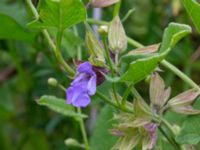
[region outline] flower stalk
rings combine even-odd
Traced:
[[[114,78],[115,74],[114,76],[115,73],[112,60],[111,59],[109,53],[108,44],[107,46],[106,36],[103,36],[102,38],[104,46],[106,56],[111,72],[112,78]],[[118,105],[119,105],[119,101],[117,97],[117,95],[115,83],[112,83],[112,86],[114,97]]]

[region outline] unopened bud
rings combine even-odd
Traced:
[[[55,87],[58,85],[58,81],[54,78],[49,78],[48,80],[48,84]]]
[[[87,32],[86,30],[86,40],[87,46],[89,50],[90,56],[89,60],[92,65],[97,66],[101,66],[101,67],[105,65],[105,59],[103,54],[103,50],[100,43],[99,42],[93,33],[89,25],[88,24],[84,24],[86,25]]]
[[[177,125],[173,125],[173,130],[176,134],[177,135],[181,130],[181,128]]]
[[[92,0],[90,4],[94,7],[99,8],[107,7],[114,4],[118,2],[120,0]]]
[[[119,16],[116,16],[112,22],[111,23],[109,28],[108,35],[109,44],[110,48],[113,52],[118,53],[121,51],[122,51],[126,50],[127,46],[127,39],[125,31],[123,26],[120,20]]]
[[[69,146],[70,147],[77,147],[84,148],[84,145],[79,143],[77,140],[70,138],[68,139],[67,139],[64,141],[65,145]]]
[[[102,35],[107,35],[108,33],[108,26],[102,25],[104,26],[100,26],[98,30],[98,33]]]

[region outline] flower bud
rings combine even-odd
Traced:
[[[54,78],[49,78],[48,80],[48,84],[55,87],[58,85],[58,81]]]
[[[112,22],[111,23],[109,27],[108,36],[109,44],[110,48],[113,52],[118,53],[121,51],[122,51],[126,50],[127,46],[127,39],[125,31],[121,22],[119,16],[116,16]]]
[[[108,26],[102,25],[104,26],[100,26],[98,30],[98,33],[101,35],[107,35],[108,33]]]
[[[69,146],[70,147],[77,147],[84,148],[84,145],[79,143],[77,140],[70,138],[68,139],[67,139],[64,141],[65,145]]]
[[[94,7],[99,8],[106,7],[114,4],[118,2],[120,0],[92,0],[90,4]]]
[[[158,107],[158,109],[162,108],[167,101],[170,96],[171,92],[171,89],[169,88],[165,89],[165,85],[164,80],[160,77],[158,73],[154,73],[151,77],[150,86],[150,98],[151,102],[154,106]]]
[[[87,23],[86,26],[86,40],[87,46],[89,50],[90,56],[89,60],[92,65],[97,66],[104,66],[105,64],[105,59],[104,57],[102,48],[99,42],[93,33],[91,29]]]

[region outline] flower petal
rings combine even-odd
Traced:
[[[93,72],[92,66],[89,62],[85,62],[81,64],[77,67],[79,68],[76,70],[80,73],[86,73],[91,75],[94,74],[94,70]]]
[[[178,106],[187,106],[191,104],[199,95],[199,92],[198,91],[194,89],[189,89],[191,90],[188,90],[184,92],[169,100],[169,102],[168,102],[170,106],[175,106],[173,107]]]
[[[96,91],[96,75],[95,75],[91,77],[89,81],[87,86],[88,94],[90,95],[94,95]]]
[[[74,91],[73,87],[69,87],[66,92],[66,97],[67,101],[66,102],[67,104],[71,104],[72,103],[72,99],[73,97]]]
[[[79,73],[81,74],[78,74],[71,84],[72,85],[73,85],[80,82],[84,81],[88,81],[89,79],[89,75],[88,75],[84,73]]]
[[[91,101],[90,97],[86,94],[83,94],[79,95],[80,96],[76,99],[77,100],[73,102],[73,105],[76,107],[86,107]]]

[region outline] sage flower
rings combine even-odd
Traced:
[[[71,104],[76,107],[86,107],[91,101],[90,96],[95,94],[96,90],[97,82],[97,77],[92,65],[88,62],[83,62],[85,63],[80,64],[77,69],[77,74],[71,85],[67,90],[66,92],[67,104]]]

